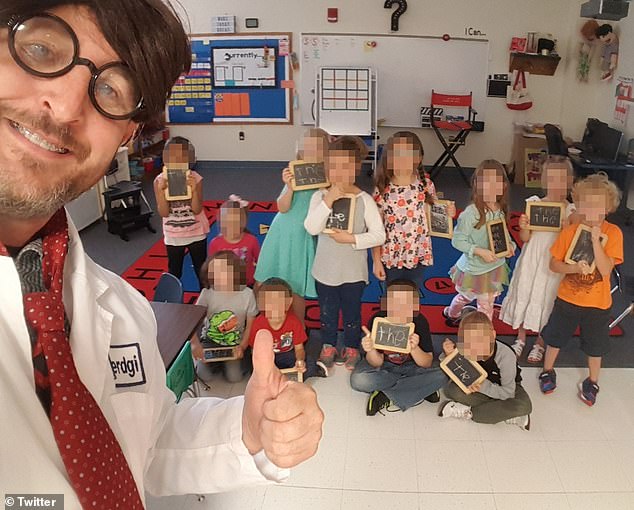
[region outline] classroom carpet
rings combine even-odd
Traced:
[[[438,335],[456,335],[457,327],[448,325],[442,315],[443,308],[448,305],[456,292],[453,284],[448,275],[449,270],[461,254],[451,244],[451,240],[438,237],[432,237],[434,265],[426,269],[425,274],[426,279],[421,300],[421,311],[427,319],[432,333]],[[163,240],[157,242],[122,274],[123,278],[148,299],[152,299],[161,274],[167,271],[167,254]],[[274,202],[251,202],[249,206],[248,230],[257,237],[261,245],[278,208]],[[371,269],[371,257],[368,256],[370,281],[364,292],[362,300],[362,320],[365,325],[380,306],[381,288]],[[199,293],[199,287],[189,255],[185,258],[183,274],[181,279],[185,293],[184,299],[185,303],[194,303]],[[204,211],[210,223],[209,241],[218,234],[219,230],[217,218],[222,201],[204,201]],[[307,299],[305,320],[307,328],[314,330],[319,329],[319,306],[316,299]],[[510,233],[519,248],[509,262],[510,268],[514,267],[521,250],[518,221],[520,213],[514,212],[509,215]],[[494,324],[498,335],[512,336],[516,333],[512,328],[496,318],[500,307],[496,307],[494,314]],[[612,336],[620,336],[624,333],[619,326],[610,331]],[[497,298],[498,305],[502,302],[505,293]]]

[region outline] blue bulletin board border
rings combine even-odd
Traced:
[[[197,34],[190,36],[192,47],[192,68],[189,74],[179,78],[168,101],[167,112],[167,124],[274,124],[293,124],[292,94],[294,89],[285,87],[283,82],[293,83],[293,71],[290,61],[292,33],[250,33],[245,35]],[[258,48],[266,46],[275,50],[275,87],[213,87],[213,73],[212,50],[220,48]],[[219,116],[215,110],[216,101],[223,101],[223,94],[235,94],[248,95],[249,115],[239,116]],[[280,43],[283,39],[288,41],[288,55],[279,56]]]

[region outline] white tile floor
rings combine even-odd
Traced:
[[[505,424],[487,425],[438,418],[436,414],[438,405],[425,403],[404,413],[398,412],[370,418],[365,416],[366,396],[350,389],[347,370],[337,366],[329,379],[311,379],[326,417],[324,435],[317,455],[292,471],[290,480],[284,485],[244,489],[225,494],[209,495],[200,503],[195,496],[148,498],[148,510],[261,510],[392,509],[396,510],[425,509],[449,509],[634,510],[634,369],[605,369],[601,376],[601,389],[597,405],[590,409],[576,398],[576,384],[586,376],[583,369],[558,369],[558,390],[546,397],[538,391],[537,369],[523,369],[524,385],[533,402],[532,426],[530,433]],[[230,384],[215,376],[209,395],[227,397],[242,394],[246,383]]]

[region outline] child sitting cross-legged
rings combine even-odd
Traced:
[[[279,278],[269,278],[260,285],[257,295],[258,305],[261,312],[254,320],[248,340],[248,345],[253,347],[256,340],[256,335],[259,330],[265,329],[271,332],[274,341],[275,363],[279,369],[295,368],[302,372],[304,379],[314,376],[319,377],[328,377],[328,372],[325,366],[311,357],[307,358],[307,354],[303,344],[308,340],[304,327],[299,319],[291,309],[293,294],[290,284]],[[243,340],[241,348],[246,349],[247,341]]]
[[[491,321],[485,313],[477,311],[466,314],[460,323],[458,337],[464,356],[471,360],[476,361],[486,370],[488,377],[480,384],[474,384],[468,387],[466,394],[453,381],[444,388],[444,393],[450,400],[440,408],[439,416],[466,419],[470,419],[476,422],[493,424],[503,421],[508,424],[516,425],[525,430],[529,430],[532,405],[528,395],[521,385],[521,377],[515,354],[512,348],[496,339],[496,333]],[[448,338],[443,344],[443,349],[446,355],[450,354],[457,346]]]
[[[357,364],[351,376],[351,385],[353,389],[370,394],[366,410],[367,416],[372,416],[393,404],[403,411],[426,400],[433,402],[439,402],[438,390],[447,383],[447,378],[440,368],[431,368],[433,359],[433,348],[429,325],[425,318],[419,311],[419,302],[420,296],[417,284],[409,280],[395,280],[388,283],[386,295],[382,303],[383,311],[378,312],[369,322],[370,329],[377,317],[389,317],[391,322],[402,324],[413,322],[415,327],[408,340],[412,351],[408,354],[384,350],[377,350],[374,346],[368,328],[363,327],[365,336],[362,340],[362,346],[367,356]]]

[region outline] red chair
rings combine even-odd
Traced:
[[[447,164],[451,160],[460,173],[465,182],[470,186],[470,182],[464,172],[463,168],[458,161],[455,156],[456,151],[465,144],[466,138],[473,129],[473,125],[477,113],[472,107],[472,93],[462,95],[454,94],[442,94],[435,92],[432,88],[431,107],[430,117],[431,119],[431,125],[444,148],[444,151],[431,168],[430,174],[432,178],[438,175]],[[468,112],[466,120],[449,118],[445,115],[445,120],[437,120],[436,112],[441,108],[438,107],[451,108],[465,108]],[[451,134],[447,137],[443,136],[443,131],[449,131]]]

